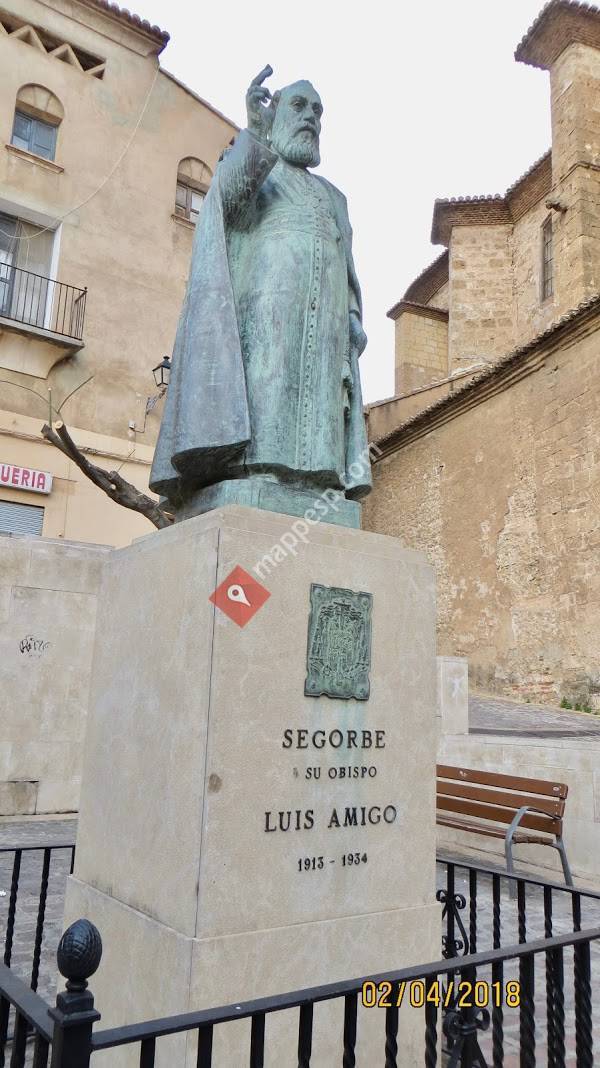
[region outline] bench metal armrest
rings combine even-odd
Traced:
[[[546,816],[549,814],[539,810],[533,806],[522,806],[516,813],[505,835],[505,852],[507,864],[507,871],[512,874],[514,873],[514,867],[512,853],[513,836],[523,818],[526,814],[531,812]],[[572,887],[573,881],[567,858],[562,835],[555,834],[556,843],[548,843],[559,851],[566,884]],[[511,887],[511,896],[514,896],[514,887]]]
[[[505,838],[507,842],[512,842],[512,838],[522,819],[527,813],[533,813],[548,816],[548,813],[539,810],[533,806],[526,806],[521,807],[516,813],[510,825],[507,830]]]

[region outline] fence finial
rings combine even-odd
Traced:
[[[102,954],[102,942],[98,929],[88,919],[79,919],[63,933],[57,952],[57,961],[60,972],[66,979],[66,990],[57,993],[55,1008],[49,1010],[49,1015],[54,1021],[51,1068],[89,1068],[92,1051],[92,1027],[100,1018],[100,1014],[94,1007],[94,996],[87,988],[87,979],[95,973],[100,963]]]
[[[84,919],[78,919],[63,934],[60,940],[57,952],[57,962],[60,973],[67,979],[66,988],[70,991],[84,991],[87,987],[87,981],[98,969],[102,955],[102,941],[99,931],[91,921]]]

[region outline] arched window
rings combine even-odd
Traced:
[[[200,212],[203,200],[209,187],[212,176],[212,172],[208,165],[201,160],[193,157],[186,157],[180,161],[178,168],[175,207],[175,214],[190,221],[195,224]]]
[[[49,160],[53,160],[55,156],[57,134],[58,128],[64,116],[64,110],[59,100],[51,91],[40,85],[29,84],[22,87],[17,94],[11,142],[14,146]]]

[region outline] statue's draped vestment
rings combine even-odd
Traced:
[[[367,448],[357,356],[349,347],[349,313],[360,315],[360,293],[351,256],[351,232],[344,195],[320,177],[285,162],[245,131],[218,167],[197,226],[190,278],[173,354],[173,370],[151,477],[151,487],[175,501],[189,489],[259,473],[313,488],[346,487],[349,496],[359,496],[370,487],[369,465],[363,462],[359,478],[348,470]],[[349,392],[343,381],[353,379]]]

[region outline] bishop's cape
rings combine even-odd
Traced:
[[[218,166],[197,224],[189,279],[174,346],[171,377],[149,487],[174,503],[191,491],[227,479],[260,475],[315,489],[345,488],[347,497],[362,497],[371,487],[357,352],[350,346],[349,314],[361,315],[361,298],[351,252],[352,234],[344,196],[324,179],[285,161],[244,130]]]

